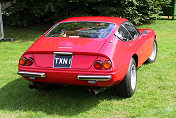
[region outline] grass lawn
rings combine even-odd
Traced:
[[[124,118],[129,117],[155,117],[162,118],[169,117],[171,118],[176,117],[176,20],[156,20],[152,24],[139,26],[139,28],[152,28],[156,32],[158,41],[158,55],[155,63],[150,64],[146,65],[142,65],[138,70],[137,89],[135,95],[131,98],[125,99],[117,97],[114,91],[108,90],[99,94],[95,96],[91,96],[86,93],[82,87],[58,87],[50,90],[44,91],[33,90],[28,88],[29,82],[25,80],[17,74],[17,70],[18,60],[24,51],[38,39],[44,31],[44,29],[40,27],[26,28],[19,28],[5,27],[6,37],[12,37],[17,40],[14,42],[0,42],[0,118],[6,118],[10,117],[14,118],[19,117],[39,118],[52,117],[96,117],[100,118],[105,117],[105,118],[116,117]]]

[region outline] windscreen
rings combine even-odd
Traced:
[[[56,26],[49,31],[50,32],[46,34],[46,37],[62,37],[79,38],[107,38],[110,34],[114,28],[115,24],[113,23],[97,22],[68,22],[66,23],[61,23]]]

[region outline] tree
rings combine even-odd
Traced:
[[[135,24],[139,24],[150,21],[152,17],[157,17],[161,12],[161,6],[168,4],[172,0],[110,0],[112,1],[106,0],[94,0],[94,2],[92,2],[92,0],[44,0],[16,0],[16,2],[12,2],[12,6],[7,9],[10,14],[8,17],[8,23],[12,25],[27,26],[34,24],[37,24],[42,22],[49,23],[58,22],[56,21],[61,20],[69,17],[80,16],[111,16],[122,17],[126,18],[130,20]],[[8,0],[2,0],[4,2]],[[14,0],[10,0],[8,1],[12,1]]]

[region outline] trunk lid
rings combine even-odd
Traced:
[[[34,53],[45,53],[62,52],[70,52],[77,53],[77,52],[81,54],[84,53],[98,53],[100,49],[101,49],[104,44],[106,40],[105,39],[95,38],[75,38],[55,37],[43,37],[36,41],[27,51],[27,52]]]
[[[97,57],[97,55],[99,51],[102,47],[106,41],[105,39],[98,39],[91,38],[93,39],[87,38],[63,38],[49,37],[45,37],[41,39],[40,39],[33,44],[27,51],[26,53],[34,54],[33,55],[35,61],[35,65],[38,67],[53,68],[54,64],[54,56],[55,56],[54,52],[72,52],[73,54],[71,69],[89,69]]]

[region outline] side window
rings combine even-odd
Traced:
[[[135,39],[140,35],[138,31],[134,25],[132,23],[128,22],[124,22],[123,25],[129,32],[133,38],[134,39]]]
[[[132,40],[132,38],[128,31],[121,25],[118,29],[115,34],[120,40],[124,41],[128,41]]]

